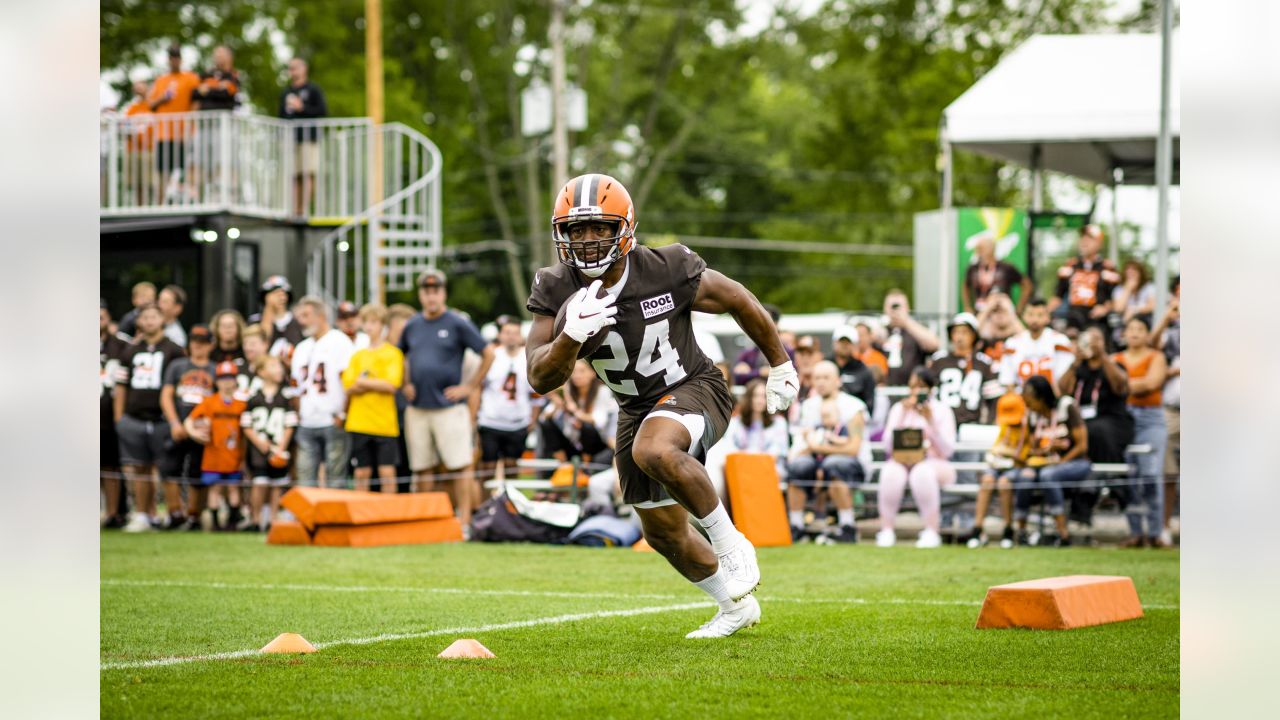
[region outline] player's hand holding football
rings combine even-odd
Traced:
[[[780,365],[770,368],[766,388],[766,410],[770,413],[786,410],[797,396],[799,388],[798,375],[791,360]]]
[[[595,280],[586,288],[581,289],[573,296],[567,309],[563,332],[578,343],[582,343],[599,332],[605,327],[617,323],[614,317],[619,309],[614,305],[616,297],[608,293],[603,297],[596,296],[603,283],[599,280]]]

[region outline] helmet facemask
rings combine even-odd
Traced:
[[[568,217],[553,218],[553,237],[560,262],[573,267],[589,277],[595,278],[603,274],[621,257],[634,234],[634,227],[624,218],[618,215],[598,213],[583,213]],[[614,225],[613,233],[607,237],[584,238],[576,241],[571,239],[569,228],[574,225],[602,222]]]

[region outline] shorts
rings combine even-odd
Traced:
[[[163,478],[168,480],[187,479],[195,480],[201,478],[201,466],[204,446],[191,439],[175,442],[171,440],[167,443],[165,460],[161,463],[160,471]]]
[[[320,155],[318,143],[314,141],[298,141],[295,145],[294,168],[295,174],[300,175],[308,174],[313,175],[317,174],[318,170]]]
[[[465,404],[457,404],[446,408],[406,408],[403,429],[410,462],[410,469],[415,472],[428,471],[442,464],[449,470],[458,470],[473,464],[472,426],[469,406]]]
[[[393,436],[382,436],[352,432],[349,435],[350,454],[357,468],[370,468],[382,466],[396,466],[399,461],[399,451],[397,438]]]
[[[635,463],[632,456],[632,444],[637,430],[644,421],[652,417],[666,417],[680,421],[691,433],[691,445],[688,452],[700,461],[705,461],[707,452],[723,435],[735,404],[721,372],[713,367],[706,372],[690,378],[677,387],[667,390],[660,401],[652,407],[624,408],[619,413],[616,438],[615,461],[623,494],[623,503],[636,506],[643,509],[677,504],[660,482],[644,473]]]
[[[186,140],[160,140],[155,143],[154,157],[157,170],[164,175],[175,169],[181,170],[185,168],[186,154]]]
[[[166,449],[171,440],[169,425],[162,420],[156,421],[141,420],[126,414],[116,424],[116,431],[119,443],[120,461],[122,465],[158,465],[165,461]]]
[[[239,485],[242,479],[242,474],[238,471],[226,473],[205,471],[201,475],[202,484],[207,485],[221,484],[228,485]]]
[[[480,427],[479,432],[481,448],[481,459],[485,462],[495,462],[500,459],[519,460],[527,448],[528,429],[509,431]]]

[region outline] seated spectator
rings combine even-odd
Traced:
[[[855,353],[859,342],[859,333],[852,326],[842,325],[833,332],[833,355],[832,360],[839,370],[839,378],[842,391],[861,400],[866,407],[869,415],[874,410],[876,381],[867,365],[857,358]]]
[[[1172,546],[1173,541],[1170,524],[1178,498],[1180,467],[1180,277],[1174,277],[1170,286],[1171,297],[1164,313],[1148,338],[1148,343],[1153,347],[1159,348],[1165,355],[1167,367],[1165,384],[1162,390],[1166,422],[1167,436],[1164,464],[1165,483],[1164,488],[1164,530],[1161,535],[1162,542]]]
[[[838,530],[829,540],[839,543],[856,543],[858,539],[853,506],[852,485],[865,481],[870,461],[870,445],[866,442],[865,427],[869,413],[861,400],[841,390],[838,369],[832,361],[821,361],[812,370],[813,394],[802,403],[800,418],[793,430],[792,450],[787,466],[787,476],[792,481],[787,490],[788,517],[794,541],[804,540],[804,513],[806,501],[815,498],[820,486],[825,487],[837,510]],[[835,408],[834,424],[847,430],[840,441],[832,443],[825,436],[822,410],[824,403],[833,403]]]
[[[404,355],[398,348],[383,341],[388,310],[379,303],[370,303],[359,309],[360,322],[368,333],[365,347],[355,351],[341,376],[343,386],[349,397],[345,429],[348,434],[350,451],[354,464],[353,477],[356,490],[368,491],[375,468],[379,479],[381,493],[396,492],[396,467],[398,463],[400,427],[394,398],[403,383]]]
[[[215,367],[216,393],[208,396],[194,408],[183,423],[186,433],[204,448],[201,458],[201,482],[192,488],[197,497],[193,502],[193,515],[199,516],[205,508],[212,510],[211,525],[216,526],[217,510],[221,503],[220,486],[238,486],[241,482],[245,443],[243,439],[242,417],[247,406],[246,402],[236,399],[238,369],[234,362],[224,361]],[[218,529],[235,530],[240,520],[240,508],[232,504],[228,524]]]
[[[1125,325],[1126,350],[1114,356],[1114,361],[1127,371],[1129,384],[1128,410],[1134,421],[1134,443],[1151,446],[1150,453],[1129,456],[1130,463],[1137,466],[1138,474],[1131,496],[1134,501],[1125,508],[1132,536],[1123,544],[1127,547],[1165,547],[1160,535],[1163,529],[1163,468],[1167,432],[1161,390],[1167,376],[1165,354],[1149,346],[1150,327],[1140,318],[1134,317]],[[1145,535],[1143,525],[1144,516],[1146,520]]]
[[[922,366],[916,368],[909,377],[908,396],[890,409],[885,428],[885,437],[889,456],[879,474],[878,504],[881,526],[876,535],[876,544],[881,547],[891,547],[896,543],[895,523],[908,483],[924,526],[916,544],[919,548],[933,548],[941,546],[940,527],[941,487],[954,483],[957,475],[949,460],[956,444],[956,423],[951,408],[933,395],[939,381],[931,371]],[[903,445],[911,435],[922,442],[910,446]],[[896,432],[913,429],[922,431],[919,435]]]
[[[787,420],[780,414],[771,414],[766,411],[765,390],[766,381],[759,377],[748,382],[738,401],[738,405],[721,440],[708,453],[706,465],[710,479],[718,494],[724,498],[724,469],[725,457],[732,453],[764,453],[774,456],[780,479],[786,477],[786,463],[790,441]]]
[[[865,364],[871,371],[876,384],[884,384],[888,371],[887,359],[883,353],[875,347],[875,331],[868,322],[863,321],[854,325],[857,335],[857,346],[853,355]]]
[[[586,360],[577,360],[567,385],[547,395],[548,402],[540,419],[542,447],[541,456],[567,460],[574,456],[581,456],[588,462],[598,465],[608,465],[612,462],[617,430],[618,404]]]
[[[732,366],[733,384],[738,385],[744,385],[751,379],[758,377],[768,378],[770,364],[761,350],[753,345],[740,353]],[[762,306],[767,310],[776,327],[781,317],[781,313],[776,306],[767,303]],[[787,352],[790,359],[794,362],[794,354],[793,345],[789,346],[784,343],[784,348]]]
[[[979,312],[986,306],[988,297],[994,290],[1010,296],[1014,287],[1021,287],[1019,311],[1032,294],[1034,286],[1031,276],[1025,276],[1013,265],[997,258],[995,236],[988,234],[978,239],[975,246],[972,263],[967,270],[962,288],[962,298],[964,310],[969,313]]]
[[[1111,262],[1102,257],[1101,252],[1104,242],[1102,230],[1096,225],[1090,224],[1081,229],[1078,244],[1079,254],[1060,267],[1057,273],[1058,281],[1055,294],[1049,301],[1049,309],[1052,314],[1064,309],[1068,326],[1080,330],[1091,325],[1102,326],[1105,331],[1107,315],[1110,311],[1113,290],[1120,280],[1120,276]]]
[[[996,379],[996,373],[992,363],[986,355],[976,350],[978,321],[971,313],[959,313],[948,326],[951,348],[949,353],[940,351],[931,358],[929,368],[939,381],[938,399],[953,410],[955,425],[984,423],[990,417],[995,399],[1003,393]]]
[[[120,320],[116,331],[127,342],[132,342],[137,332],[137,317],[141,307],[155,303],[157,291],[155,285],[149,282],[144,281],[135,284],[131,291],[131,301],[132,307]]]
[[[1013,484],[1025,463],[1026,407],[1021,395],[1011,392],[999,398],[996,404],[995,423],[999,428],[997,439],[987,457],[990,469],[982,473],[976,503],[974,524],[972,530],[964,539],[969,548],[974,549],[985,546],[989,541],[984,524],[993,490],[998,490],[1002,513],[1005,523],[1000,543],[1002,549],[1011,549],[1014,544]]]
[[[289,484],[292,465],[292,439],[299,422],[297,413],[282,391],[287,378],[282,359],[263,353],[255,363],[258,388],[248,401],[241,422],[247,445],[247,465],[252,481],[250,501],[251,514],[250,522],[244,529],[248,531],[267,530],[280,506],[280,500]]]
[[[1130,259],[1123,265],[1121,273],[1121,282],[1112,293],[1112,312],[1119,316],[1121,331],[1118,335],[1123,333],[1123,324],[1134,317],[1141,317],[1148,325],[1152,324],[1156,301],[1156,287],[1150,280],[1149,273],[1145,265],[1136,259]]]
[[[1075,345],[1076,361],[1059,380],[1058,388],[1062,394],[1073,396],[1086,424],[1088,439],[1088,456],[1092,463],[1124,463],[1126,446],[1134,441],[1134,423],[1126,408],[1129,385],[1125,370],[1105,353],[1105,342],[1099,329],[1093,326],[1082,332]],[[1071,498],[1071,516],[1082,522],[1090,522],[1097,495],[1093,489],[1077,489],[1066,494]],[[1113,489],[1120,498],[1128,498],[1130,489],[1126,486]]]
[[[940,348],[939,339],[931,330],[911,317],[909,301],[905,292],[894,288],[887,293],[884,302],[884,310],[887,328],[883,349],[886,359],[888,370],[885,381],[889,386],[903,386],[907,384],[912,371],[916,367],[925,364],[929,356]]]
[[[1071,541],[1064,511],[1063,484],[1075,485],[1085,480],[1091,471],[1091,464],[1088,458],[1088,441],[1087,430],[1078,408],[1070,396],[1058,396],[1049,380],[1041,375],[1034,375],[1027,380],[1023,387],[1022,395],[1027,407],[1027,422],[1029,447],[1026,465],[1018,474],[1015,504],[1020,543],[1027,544],[1026,529],[1034,488],[1044,491],[1046,511],[1053,516],[1058,531],[1057,546],[1069,546]]]
[[[794,365],[800,385],[798,394],[786,412],[786,417],[789,423],[793,423],[798,419],[800,406],[811,393],[811,375],[814,365],[823,359],[820,346],[815,337],[811,335],[807,335],[797,338],[794,356]]]
[[[993,290],[988,296],[987,302],[978,314],[978,325],[979,341],[976,348],[985,353],[998,369],[1006,350],[1006,340],[1026,330],[1018,318],[1022,311],[1016,312],[1010,296]],[[1022,306],[1031,299],[1024,296]]]

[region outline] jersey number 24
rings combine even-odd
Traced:
[[[669,341],[669,322],[665,319],[646,326],[633,371],[644,377],[650,377],[662,372],[664,384],[670,386],[682,380],[687,374],[681,365],[679,354]],[[621,336],[616,331],[609,331],[603,344],[609,348],[612,357],[594,359],[591,364],[603,382],[614,392],[634,396],[639,394],[635,381],[626,377],[615,382],[607,372],[625,373],[630,364],[630,356]]]

